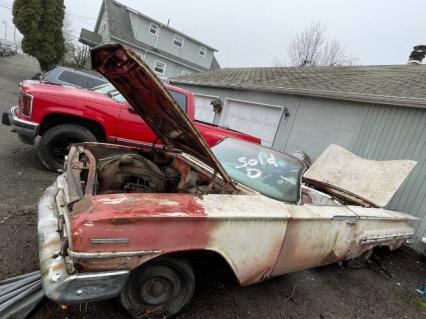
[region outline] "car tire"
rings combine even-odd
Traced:
[[[41,161],[46,168],[57,173],[59,170],[64,168],[64,161],[65,155],[67,155],[69,146],[74,143],[89,142],[96,142],[97,140],[93,133],[86,128],[79,125],[69,124],[61,124],[53,127],[47,130],[41,137],[38,147],[38,154]]]
[[[188,305],[193,296],[195,285],[195,279],[193,270],[189,262],[183,258],[160,257],[143,265],[132,272],[129,279],[120,296],[121,303],[131,316],[135,318],[168,318],[180,312],[184,307]]]

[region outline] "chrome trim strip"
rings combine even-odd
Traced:
[[[407,232],[403,233],[387,234],[372,236],[362,236],[359,242],[359,244],[367,244],[371,243],[382,242],[391,240],[395,240],[410,239],[414,234],[414,232]]]
[[[129,241],[129,239],[127,238],[93,238],[89,241],[93,244],[127,244]]]
[[[68,249],[68,255],[73,258],[80,259],[94,259],[113,258],[124,257],[145,256],[158,255],[162,253],[162,251],[160,250],[150,250],[138,251],[116,252],[95,252],[91,253],[77,252],[73,251],[70,249]]]

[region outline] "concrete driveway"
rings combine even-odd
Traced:
[[[197,288],[192,304],[179,318],[359,318],[426,318],[426,311],[415,289],[426,281],[426,262],[421,257],[410,252],[400,250],[393,253],[380,252],[377,259],[384,268],[379,267],[377,263],[371,262],[365,269],[353,270],[333,265],[296,273],[273,279],[264,283],[242,288],[233,283],[231,278],[225,277],[219,266],[207,264],[200,259],[197,269]],[[10,127],[0,126],[0,280],[37,269],[36,215],[35,206],[44,189],[54,181],[56,175],[44,169],[38,159],[34,147],[23,145],[14,134],[10,132]],[[0,111],[6,111],[17,102],[18,83],[33,76],[38,71],[37,62],[33,59],[19,54],[12,57],[0,58]],[[32,314],[31,318],[128,318],[118,301],[114,300],[62,308],[45,299]]]

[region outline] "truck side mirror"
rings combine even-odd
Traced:
[[[128,104],[127,108],[130,113],[136,113],[136,112],[130,104]]]

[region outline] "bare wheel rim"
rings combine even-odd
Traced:
[[[134,284],[132,288],[135,293],[135,297],[143,304],[150,306],[164,306],[177,300],[182,289],[182,281],[183,279],[179,272],[172,268],[158,264],[157,266],[151,267],[145,270]]]

